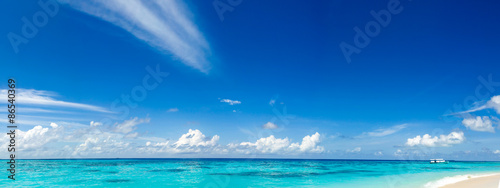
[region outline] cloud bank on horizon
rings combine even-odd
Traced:
[[[135,117],[111,124],[107,124],[97,121],[91,121],[87,124],[82,124],[71,122],[44,122],[36,121],[30,124],[35,126],[27,130],[18,130],[19,149],[26,158],[78,158],[138,156],[132,155],[138,151],[146,155],[143,157],[154,156],[158,157],[167,156],[183,156],[187,155],[220,156],[296,156],[311,154],[320,155],[330,153],[335,147],[326,147],[332,142],[325,137],[328,133],[316,133],[308,135],[304,134],[300,142],[295,142],[287,137],[277,137],[273,134],[258,137],[253,140],[238,142],[220,143],[221,135],[207,136],[198,129],[190,129],[176,140],[153,136],[138,131],[138,126],[149,124],[152,119],[148,116],[144,118]],[[44,113],[64,112],[68,108],[97,113],[112,114],[107,109],[93,105],[64,101],[56,99],[58,95],[53,92],[39,90],[18,88],[19,102],[36,108],[29,107],[31,112]],[[393,156],[408,156],[418,148],[452,147],[462,144],[467,140],[464,131],[456,130],[446,135],[438,135],[422,134],[402,141],[404,145],[395,152]],[[491,116],[471,116],[463,121],[463,125],[472,131],[496,133],[494,125],[498,122],[496,117]],[[353,141],[367,139],[386,139],[408,128],[408,124],[400,124],[391,127],[381,128],[366,132],[362,132],[359,136],[353,137]],[[355,155],[363,155],[364,151],[372,156],[384,156],[383,151],[362,150],[358,145],[357,147],[341,150],[344,154]],[[267,122],[258,128],[271,133],[279,127],[275,123]],[[231,105],[241,104],[240,101],[225,99],[219,101]],[[498,150],[490,150],[490,154],[499,155]],[[360,144],[353,142],[345,147],[350,147]],[[56,108],[47,112],[43,111],[48,107]],[[178,112],[178,108],[174,108],[167,111]],[[8,139],[5,134],[3,139]],[[34,116],[36,120],[40,116]]]
[[[119,122],[108,124],[97,121],[91,121],[86,125],[74,122],[60,121],[59,123],[42,121],[38,118],[55,119],[67,119],[65,118],[38,116],[30,116],[31,113],[40,114],[63,114],[68,108],[78,110],[74,114],[70,114],[68,120],[73,116],[79,116],[81,112],[88,111],[95,113],[114,114],[105,108],[87,104],[57,100],[58,93],[41,90],[19,88],[16,100],[21,104],[29,106],[27,113],[22,116],[23,122],[17,122],[23,125],[36,125],[25,131],[21,129],[17,131],[16,140],[18,144],[18,151],[23,153],[23,157],[28,158],[80,158],[132,156],[134,153],[141,152],[147,155],[198,154],[240,154],[245,155],[254,154],[297,155],[311,153],[325,153],[325,148],[320,145],[321,136],[318,132],[303,137],[302,142],[293,142],[288,138],[277,138],[273,135],[259,139],[254,142],[247,142],[223,144],[219,143],[220,136],[216,135],[209,137],[197,129],[189,129],[187,133],[180,136],[175,142],[165,138],[144,135],[137,131],[138,126],[150,123],[151,117],[140,118],[135,117]],[[240,101],[224,99],[219,102],[227,103],[231,105],[241,104]],[[263,129],[274,129],[278,127],[269,121]],[[177,112],[178,108],[172,108],[167,112]],[[0,137],[8,141],[8,134]],[[8,142],[4,142],[1,147],[7,147]],[[6,94],[5,88],[0,93]],[[47,110],[48,106],[53,109]]]
[[[177,58],[183,63],[206,74],[210,69],[210,64],[208,58],[211,54],[209,45],[202,33],[194,23],[191,12],[182,1],[174,0],[165,1],[157,0],[148,1],[132,0],[127,1],[115,0],[100,1],[96,0],[84,1],[59,0],[61,3],[66,4],[75,9],[120,27],[134,36],[139,40],[149,45],[162,53],[166,53],[171,54]]]
[[[141,118],[135,117],[120,123],[116,123],[113,127],[105,127],[101,122],[90,122],[90,126],[77,128],[50,123],[50,126],[45,126],[38,125],[26,131],[18,130],[17,141],[19,143],[18,152],[22,152],[24,157],[33,158],[66,158],[121,157],[128,156],[139,153],[152,155],[173,154],[242,154],[246,155],[253,154],[257,155],[262,154],[297,155],[309,153],[321,153],[325,151],[324,147],[319,145],[321,135],[317,132],[311,135],[306,135],[301,142],[292,143],[288,138],[279,139],[272,135],[268,137],[259,139],[255,142],[250,142],[232,143],[225,145],[218,143],[220,138],[217,134],[211,137],[207,136],[197,129],[189,129],[188,132],[182,135],[174,142],[167,139],[155,137],[141,136],[136,132],[132,132],[139,125],[149,123],[149,118]],[[9,139],[8,134],[1,137],[5,140]],[[8,143],[6,141],[1,147],[7,147]],[[6,153],[6,151],[0,151],[0,153]]]

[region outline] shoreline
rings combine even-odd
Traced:
[[[433,181],[426,184],[425,187],[432,188],[475,188],[479,187],[484,188],[500,188],[500,173],[496,172],[495,173],[475,175],[470,174],[464,175],[460,175],[442,178],[436,181]]]

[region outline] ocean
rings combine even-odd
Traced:
[[[500,162],[473,162],[453,161],[448,164],[431,164],[427,161],[386,161],[364,160],[310,160],[288,159],[82,159],[60,160],[18,160],[16,168],[16,181],[7,178],[9,172],[4,170],[3,176],[0,180],[1,187],[144,187],[197,187],[201,188],[244,187],[344,187],[348,188],[365,187],[375,188],[406,187],[434,187],[470,176],[498,173],[500,169]]]

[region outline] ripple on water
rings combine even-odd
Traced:
[[[323,170],[329,170],[331,169],[325,166],[319,166],[314,169]]]
[[[101,170],[84,170],[81,172],[101,172]]]
[[[157,169],[153,170],[149,170],[148,172],[182,172],[187,170],[184,169]]]
[[[196,168],[205,169],[213,169],[211,167],[205,166],[199,166]]]
[[[373,173],[377,171],[363,170],[340,170],[340,171],[318,172],[291,172],[275,171],[271,172],[249,171],[245,172],[229,173],[211,173],[207,175],[214,175],[235,176],[256,176],[274,178],[290,178],[297,177],[318,176],[326,175],[339,174],[344,174],[361,173],[368,176],[372,176],[374,175],[370,173]]]
[[[107,179],[102,181],[105,181],[103,182],[112,183],[120,183],[131,182],[131,180],[127,179]]]
[[[424,167],[421,169],[447,169],[451,170],[456,169],[468,169],[470,168],[460,167]]]

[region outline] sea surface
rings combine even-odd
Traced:
[[[159,187],[198,187],[203,188],[232,187],[344,187],[348,188],[365,187],[375,188],[382,187],[428,187],[437,186],[437,183],[471,175],[491,174],[500,172],[500,162],[467,162],[453,161],[448,164],[431,164],[427,161],[390,161],[358,160],[305,160],[283,159],[80,159],[72,159],[70,160],[18,160],[16,177],[16,181],[8,180],[8,171],[2,170],[0,181],[0,187]],[[6,160],[1,160],[6,167]]]

